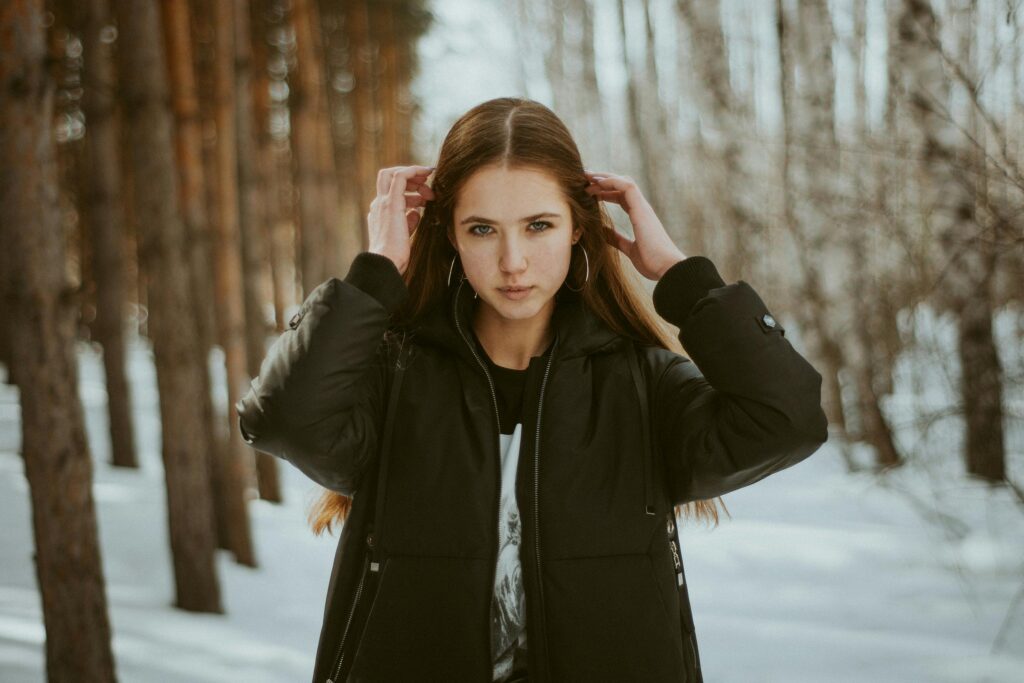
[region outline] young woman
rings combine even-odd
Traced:
[[[713,499],[803,460],[827,440],[826,421],[820,406],[820,376],[784,337],[784,329],[746,281],[726,285],[708,257],[683,255],[630,177],[586,172],[568,129],[547,107],[529,100],[502,97],[476,106],[456,122],[442,145],[436,167],[406,166],[381,169],[369,215],[369,250],[356,256],[345,279],[331,278],[314,289],[266,356],[249,392],[237,404],[242,434],[257,449],[288,460],[327,490],[310,518],[317,533],[344,519],[327,597],[313,681],[534,681],[701,681],[700,664],[675,527],[677,513],[718,521]],[[633,223],[635,240],[617,233],[600,202],[619,203]],[[644,277],[658,282],[650,298],[626,277],[618,252]],[[658,317],[679,328],[680,355]]]

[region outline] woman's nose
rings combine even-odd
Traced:
[[[499,265],[503,271],[510,272],[518,272],[526,268],[527,261],[525,252],[520,245],[513,243],[506,243],[503,247],[499,261]]]

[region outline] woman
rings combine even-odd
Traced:
[[[637,186],[628,177],[585,172],[569,131],[549,109],[531,100],[500,98],[476,106],[456,122],[443,143],[436,167],[410,166],[381,169],[369,215],[369,250],[356,256],[344,281],[333,277],[312,291],[265,359],[249,393],[237,403],[243,437],[257,449],[288,460],[327,490],[311,518],[317,532],[345,519],[330,582],[313,681],[591,681],[701,681],[699,661],[674,524],[677,512],[718,521],[713,499],[805,459],[826,440],[826,421],[820,406],[820,375],[794,350],[756,292],[744,281],[726,285],[705,256],[686,256],[675,246]],[[619,203],[633,222],[635,241],[616,232],[600,202]],[[651,298],[628,282],[616,249],[645,277],[658,281]],[[673,326],[692,361],[676,352],[646,300]]]

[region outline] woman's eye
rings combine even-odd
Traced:
[[[531,231],[537,233],[542,232],[553,227],[552,223],[545,221],[535,221],[530,224]],[[491,225],[479,224],[469,228],[469,233],[481,236],[489,234],[489,232],[478,231],[477,228],[483,228],[488,231],[492,231]],[[540,228],[536,228],[533,226],[541,226]]]

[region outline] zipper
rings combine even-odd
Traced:
[[[548,360],[541,386],[538,407],[534,459],[534,517],[535,527],[534,531],[537,574],[537,582],[540,610],[540,624],[545,657],[542,661],[544,679],[546,680],[547,667],[546,632],[542,629],[546,622],[543,589],[543,579],[541,569],[539,523],[539,458],[540,432],[543,400],[547,381],[558,340],[556,335]]]
[[[371,564],[369,552],[367,553],[358,585],[355,594],[352,605],[349,611],[344,630],[338,648],[336,656],[336,664],[333,671],[333,675],[326,680],[326,683],[334,683],[338,680],[344,659],[344,652],[343,650],[355,611],[362,593],[367,571]],[[372,552],[373,542],[373,536],[371,531],[367,536],[367,543],[370,547]]]
[[[484,372],[491,392],[496,422],[497,434],[501,434],[500,421],[496,393],[491,376],[485,364],[480,358],[474,346],[466,336],[462,329],[458,314],[458,305],[465,278],[460,281],[453,303],[453,316],[460,335],[469,348],[474,357]],[[500,523],[501,473],[500,452],[497,456],[499,475],[497,479],[496,489],[494,497],[495,501],[495,518],[494,527],[496,531],[496,539],[492,552],[491,572],[492,580],[496,570],[497,558],[497,541],[500,537]],[[492,656],[494,651],[493,638],[493,629],[487,628],[490,634],[489,639],[490,646],[488,656]],[[500,436],[495,442],[500,441]]]
[[[656,503],[654,499],[654,485],[652,479],[652,472],[656,465],[653,461],[654,455],[653,439],[649,431],[650,419],[645,384],[641,379],[641,373],[634,341],[628,340],[627,345],[630,371],[633,379],[641,412],[642,424],[643,454],[642,460],[644,495],[644,515],[652,516],[656,515]]]
[[[535,441],[534,464],[534,497],[535,549],[538,592],[540,607],[539,618],[536,623],[540,626],[540,630],[543,634],[544,612],[543,582],[541,571],[539,531],[539,450],[542,407],[546,384],[559,339],[556,334],[548,359],[541,385],[538,407],[538,414]],[[493,381],[485,363],[479,357],[474,346],[468,339],[462,329],[458,314],[459,297],[465,280],[460,281],[453,305],[453,315],[457,329],[486,376],[491,391],[498,431],[500,435],[500,419]],[[496,537],[500,537],[500,507],[495,518]],[[497,556],[497,544],[495,544],[492,575],[496,568]],[[495,496],[500,502],[500,475]],[[490,641],[492,654],[493,652],[493,631]]]

